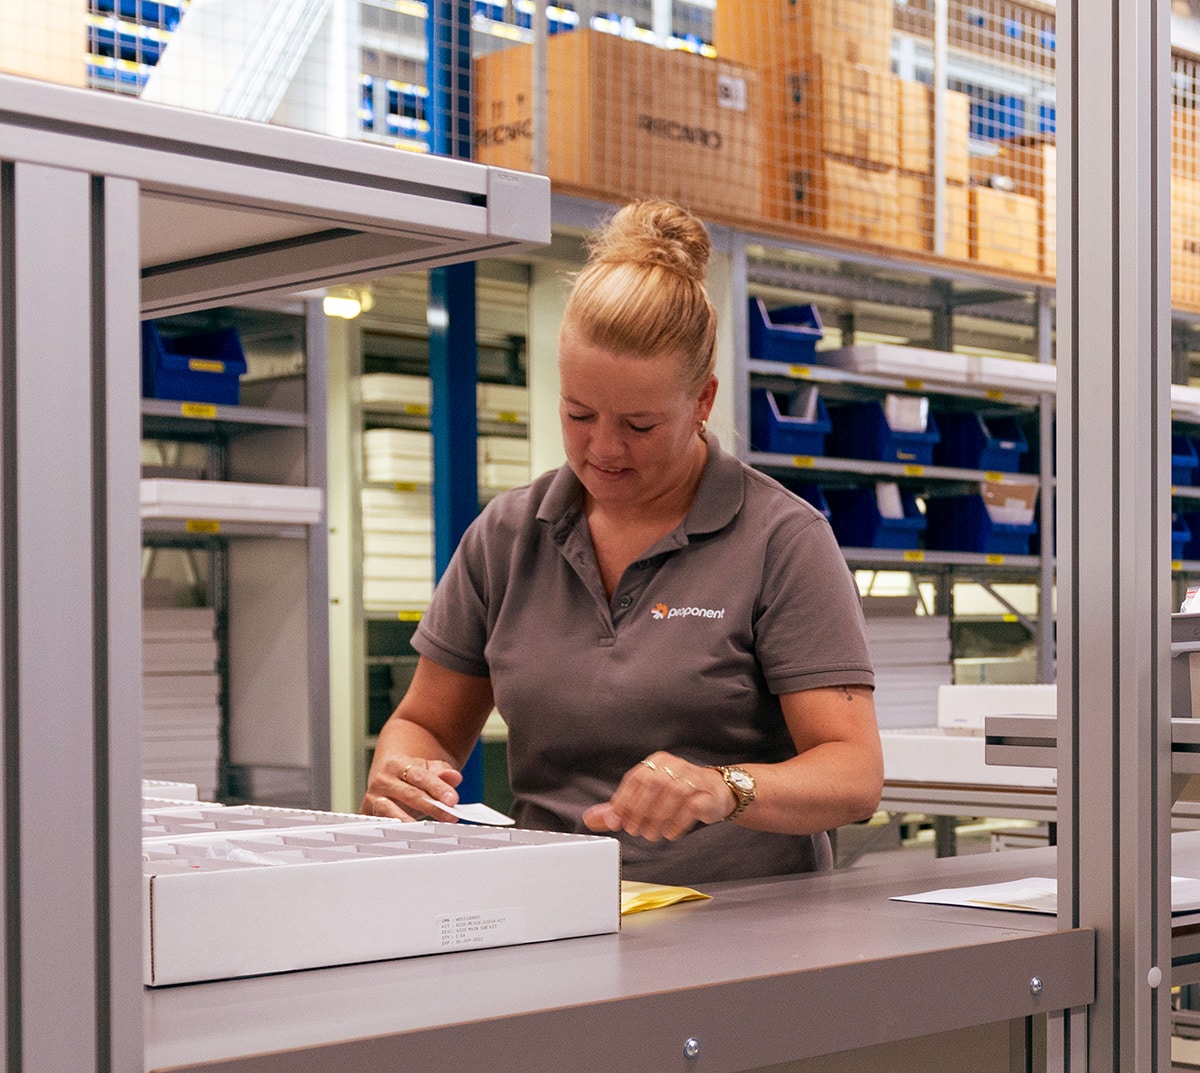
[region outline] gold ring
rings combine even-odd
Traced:
[[[678,780],[679,777],[667,766],[664,763],[662,770],[673,780]]]
[[[400,781],[407,782],[408,773],[415,765],[415,761],[405,765],[400,774]]]
[[[653,761],[649,759],[643,759],[639,764],[646,766],[653,771],[657,770],[657,767]]]

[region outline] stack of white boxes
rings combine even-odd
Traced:
[[[421,611],[431,600],[434,580],[434,556],[432,512],[433,438],[427,430],[411,428],[375,427],[363,432],[362,528],[363,532],[363,601],[366,612]],[[529,481],[529,442],[521,436],[490,434],[477,437],[478,480],[482,497]],[[361,377],[360,390],[364,410],[424,420],[430,411],[430,386],[427,378],[375,372]],[[518,429],[528,422],[528,392],[524,387],[482,383],[477,388],[478,419],[493,426]]]
[[[875,671],[875,706],[880,727],[907,727],[933,724],[939,687],[952,683],[950,625],[948,616],[929,616],[869,615],[867,619],[868,638]]]
[[[367,612],[425,608],[432,597],[434,562],[432,503],[429,490],[401,490],[370,486],[362,491],[363,565],[363,606]]]
[[[215,634],[215,613],[211,607],[148,607],[143,609],[143,685],[142,722],[143,778],[155,780],[172,780],[195,784],[201,797],[216,797],[220,756],[220,680],[217,668],[218,649]]]

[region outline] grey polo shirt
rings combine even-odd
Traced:
[[[419,653],[452,670],[491,679],[497,708],[507,724],[509,771],[517,823],[532,828],[583,832],[582,811],[611,795],[625,771],[654,750],[667,750],[699,764],[774,763],[796,754],[781,713],[778,694],[836,685],[874,685],[858,591],[825,518],[807,502],[724,452],[710,434],[708,459],[693,506],[685,520],[629,566],[609,601],[604,592],[581,505],[582,487],[567,465],[492,501],[466,532],[412,641]],[[827,836],[781,836],[717,823],[698,827],[678,841],[652,843],[622,835],[624,876],[656,882],[691,883],[819,869],[831,865]]]

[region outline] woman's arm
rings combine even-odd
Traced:
[[[757,830],[793,834],[811,834],[867,818],[877,809],[883,786],[883,761],[871,690],[858,686],[814,689],[780,696],[782,711],[799,755],[784,762],[738,764],[756,779],[755,799],[734,823]],[[667,753],[655,753],[631,768],[610,800],[587,809],[583,820],[593,831],[620,830],[652,840],[681,838],[695,823],[721,822],[733,809],[736,800],[719,773]]]
[[[494,705],[490,680],[454,672],[421,656],[412,680],[402,700],[380,732],[360,810],[367,815],[412,818],[428,815],[453,822],[456,817],[436,810],[432,803],[455,804],[458,799],[456,788],[461,782],[461,771]]]

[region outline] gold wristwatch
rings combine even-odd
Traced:
[[[736,803],[732,811],[724,817],[724,821],[732,821],[741,815],[755,798],[756,794],[756,781],[753,776],[742,768],[737,766],[720,766],[714,765],[713,769],[720,773],[726,784],[734,794]]]

